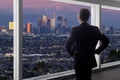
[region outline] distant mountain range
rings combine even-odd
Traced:
[[[42,8],[44,9],[39,8],[41,9],[37,8],[29,7],[27,9],[26,7],[23,11],[23,25],[24,25],[28,22],[29,22],[33,23],[33,27],[36,27],[37,25],[37,18],[42,18],[43,15],[46,15],[50,17],[53,17],[53,12],[57,12],[56,13],[57,18],[59,16],[63,16],[64,19],[65,17],[68,21],[68,26],[74,26],[79,24],[77,20],[77,16],[78,12],[76,11],[79,11],[79,7],[78,10],[75,10],[71,8],[70,10],[70,8],[66,8],[62,9],[61,7],[61,9],[51,8],[44,8],[46,9]],[[119,27],[120,27],[120,11],[116,12],[118,13],[112,12],[109,11],[111,10],[105,11],[107,10],[103,10],[102,15],[102,25],[110,26]],[[12,16],[13,14],[9,11],[5,11],[7,12],[0,11],[0,25],[3,25],[8,26],[8,22],[11,21],[13,21],[13,16]]]

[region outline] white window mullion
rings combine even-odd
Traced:
[[[96,4],[92,6],[91,9],[91,24],[97,26],[99,29],[101,25],[101,5],[100,4]],[[97,62],[97,63],[98,66],[96,67],[101,68],[101,55],[95,55]],[[98,48],[99,44],[99,41],[96,47],[97,48]]]
[[[22,0],[13,0],[13,2],[14,6],[13,4],[14,12],[14,38],[13,36],[14,40],[13,44],[14,46],[14,68],[13,66],[14,74],[14,80],[22,80]]]

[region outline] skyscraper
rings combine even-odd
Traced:
[[[55,31],[59,34],[62,34],[63,32],[63,17],[62,16],[58,16],[57,21],[57,30]]]
[[[27,33],[31,33],[32,31],[32,22],[31,24],[30,22],[26,24],[26,31]]]
[[[67,19],[63,19],[63,33],[64,35],[67,31],[67,27],[68,29],[67,24]]]
[[[42,20],[43,24],[43,27],[46,27],[47,23],[47,21],[48,17],[44,15],[43,16],[43,22]]]
[[[53,21],[54,19],[53,26],[55,29],[56,25],[56,12],[54,12],[53,15]]]
[[[50,28],[51,30],[55,30],[56,24],[56,13],[54,11],[53,16],[51,19],[51,24]]]
[[[62,16],[58,16],[57,21],[57,25],[58,27],[62,27],[63,25],[63,17]]]
[[[14,22],[9,22],[9,30],[14,30]]]
[[[48,19],[47,22],[47,26],[50,30],[51,23],[51,19]]]
[[[63,27],[67,28],[67,19],[63,19]]]
[[[51,18],[51,25],[50,29],[53,30],[54,30],[56,25],[56,21],[55,18]]]
[[[39,18],[37,20],[38,27],[37,25],[37,32],[38,34],[42,31],[43,25],[42,24],[42,20],[43,19]]]

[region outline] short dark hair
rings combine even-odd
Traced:
[[[82,21],[88,21],[89,17],[90,17],[90,13],[89,9],[84,8],[80,10],[79,16]]]

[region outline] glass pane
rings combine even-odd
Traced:
[[[102,24],[101,31],[106,35],[107,35],[110,41],[110,43],[107,49],[105,49],[105,50],[102,54],[101,59],[102,63],[105,63],[112,62],[120,60],[120,11],[119,10],[115,10],[102,8]]]
[[[13,23],[14,25],[13,20],[13,0],[0,0],[0,80],[13,80]]]
[[[67,40],[70,33],[72,27],[78,25],[79,25],[77,18],[77,15],[81,7],[82,8],[86,8],[90,9],[90,7],[73,4],[58,2],[56,2],[48,0],[24,0],[23,3],[23,24],[24,22],[23,29],[23,78],[27,78],[31,77],[45,75],[60,72],[70,70],[72,70],[74,65],[73,62],[74,62],[73,60],[68,54],[65,49],[65,44]]]

